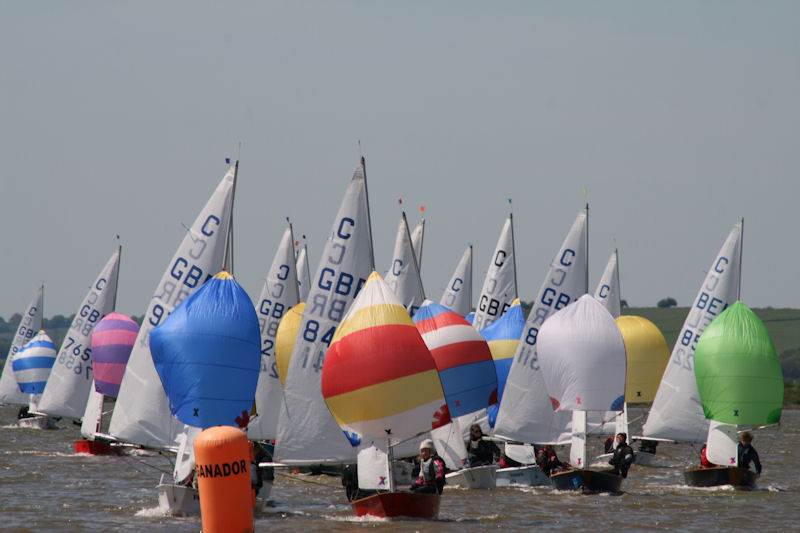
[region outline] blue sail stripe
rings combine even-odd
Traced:
[[[55,357],[43,356],[37,356],[21,358],[17,355],[12,362],[13,370],[16,371],[20,371],[32,369],[47,369],[52,367],[55,361]]]

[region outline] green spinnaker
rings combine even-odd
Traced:
[[[720,422],[741,425],[759,425],[777,423],[780,419],[784,388],[783,377],[775,347],[767,330],[759,318],[744,304],[737,301],[720,314],[704,331],[697,343],[694,359],[697,385],[706,418]]]

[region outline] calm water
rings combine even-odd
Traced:
[[[438,521],[385,521],[354,518],[337,477],[277,475],[271,497],[275,504],[255,519],[256,531],[447,531],[460,532],[495,530],[505,531],[614,530],[671,530],[696,531],[741,529],[771,531],[796,529],[800,511],[800,489],[797,479],[800,459],[800,411],[786,411],[781,427],[757,431],[754,443],[765,467],[757,491],[747,492],[722,489],[695,489],[684,486],[680,468],[699,457],[698,450],[687,445],[659,445],[659,458],[671,467],[633,467],[623,485],[623,495],[583,495],[555,492],[549,489],[472,491],[446,488]],[[15,428],[16,407],[0,407],[0,531],[29,532],[131,531],[200,532],[201,518],[178,518],[166,516],[158,509],[156,487],[161,471],[171,469],[169,460],[164,456],[96,457],[74,455],[72,441],[79,435],[76,425],[50,431]]]

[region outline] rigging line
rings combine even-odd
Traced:
[[[162,469],[162,468],[148,463],[142,460],[136,458],[135,456],[125,454],[123,457],[134,463],[138,463],[140,464],[156,470],[162,473],[171,475],[172,473],[170,471]],[[137,469],[137,471],[143,471],[138,469]]]
[[[329,484],[320,482],[308,479],[305,479],[299,475],[282,473],[283,472],[273,472],[277,476],[281,476],[290,479],[310,484],[322,486],[327,487],[336,486]]]

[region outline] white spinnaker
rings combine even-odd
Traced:
[[[350,182],[326,243],[303,314],[288,369],[280,412],[275,452],[275,460],[293,464],[338,463],[355,462],[356,452],[329,411],[321,393],[321,372],[326,352],[335,330],[355,298],[356,294],[374,268],[369,223],[365,175],[363,165],[357,168]]]
[[[296,264],[298,285],[299,289],[299,301],[303,302],[307,301],[307,299],[311,284],[308,258],[307,245],[304,243],[297,256]]]
[[[424,239],[425,219],[421,219],[420,223],[417,225],[411,233],[411,241],[417,262],[418,267],[421,271],[422,261],[423,243]]]
[[[737,425],[724,423],[711,420],[709,426],[707,437],[706,454],[707,461],[720,466],[738,466],[738,436]]]
[[[518,442],[537,443],[568,443],[571,438],[571,414],[567,412],[555,413],[552,408],[537,357],[536,342],[539,329],[549,314],[565,307],[588,291],[587,271],[588,253],[587,241],[588,227],[588,207],[579,213],[557,254],[552,261],[548,272],[531,309],[510,369],[493,433]]]
[[[247,428],[248,437],[252,440],[271,440],[276,438],[279,410],[283,395],[282,388],[278,373],[275,352],[275,341],[278,325],[285,312],[299,302],[293,234],[291,226],[286,228],[269,271],[256,308],[261,334],[261,366],[255,398],[257,416],[252,419]]]
[[[704,415],[694,374],[694,354],[697,341],[704,330],[722,311],[737,300],[740,293],[742,221],[738,221],[734,226],[710,267],[679,334],[643,429],[643,436],[687,442],[704,442],[707,434],[708,422]]]
[[[506,220],[503,227],[487,271],[476,308],[473,323],[478,332],[500,317],[517,297],[516,271],[515,260],[513,226],[513,218],[511,214]]]
[[[440,304],[465,317],[472,309],[472,246],[470,243],[465,250],[441,298]]]
[[[424,292],[420,282],[419,270],[406,219],[404,212],[398,227],[392,261],[386,274],[384,280],[394,292],[403,305],[409,312],[413,316],[424,300]]]
[[[620,285],[618,263],[618,253],[616,249],[612,252],[600,281],[595,291],[594,296],[597,300],[601,302],[604,306],[615,319],[619,317],[621,313],[621,306]]]
[[[119,247],[112,255],[82,301],[64,338],[46,386],[38,405],[38,411],[53,416],[81,418],[85,410],[90,391],[93,387],[93,375],[91,363],[91,335],[95,326],[104,316],[113,311],[115,306],[120,257]]]
[[[13,371],[12,362],[14,356],[20,348],[33,338],[42,328],[43,300],[43,286],[38,288],[34,296],[23,314],[10,347],[4,366],[2,376],[0,376],[0,403],[4,403],[20,405],[29,405],[30,395],[21,392]]]
[[[120,440],[148,447],[157,448],[173,446],[175,437],[184,430],[184,425],[171,416],[168,400],[154,365],[149,346],[150,331],[162,321],[187,297],[222,269],[232,208],[236,165],[232,165],[186,234],[158,284],[144,317],[127,365],[109,427],[109,433]]]
[[[552,405],[562,411],[621,411],[625,393],[626,355],[622,335],[613,318],[603,305],[590,295],[585,294],[576,301],[551,315],[540,329],[536,346],[543,376]]]

